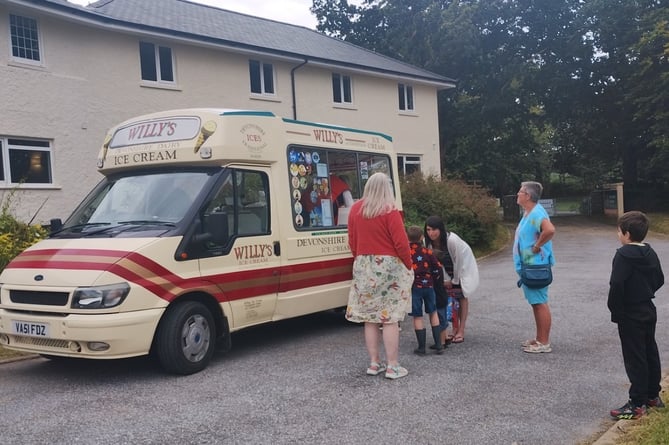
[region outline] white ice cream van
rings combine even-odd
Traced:
[[[97,168],[104,177],[66,221],[52,220],[50,236],[17,256],[0,275],[0,344],[7,348],[54,357],[109,359],[155,354],[164,368],[172,373],[189,374],[205,369],[218,344],[230,348],[230,333],[250,326],[346,306],[353,262],[347,242],[347,217],[351,203],[360,198],[367,179],[378,170],[387,173],[394,182],[398,205],[400,201],[396,161],[390,137],[381,133],[280,118],[269,112],[212,109],[186,109],[156,113],[131,119],[110,130],[101,149]]]

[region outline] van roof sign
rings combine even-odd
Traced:
[[[155,119],[138,122],[134,122],[124,127],[119,128],[114,134],[109,144],[110,149],[118,147],[134,145],[176,141],[181,140],[190,140],[197,136],[200,130],[200,119],[197,117],[172,117],[166,118]]]

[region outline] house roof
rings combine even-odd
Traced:
[[[440,75],[365,49],[341,40],[330,37],[305,27],[252,16],[183,0],[99,0],[87,6],[78,6],[63,0],[17,0],[22,4],[28,3],[69,15],[74,19],[94,21],[103,26],[122,26],[142,31],[189,39],[193,41],[235,48],[241,51],[252,51],[345,68],[412,79],[433,84],[442,89],[455,87],[455,80]]]

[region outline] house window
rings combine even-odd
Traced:
[[[28,184],[52,184],[52,150],[50,141],[0,137],[0,182],[5,185]]]
[[[404,176],[414,174],[412,173],[421,172],[421,158],[418,156],[412,156],[398,155],[398,166],[399,174]]]
[[[172,49],[168,47],[146,42],[139,42],[140,55],[141,75],[142,80],[157,82],[174,82],[174,74]]]
[[[333,73],[332,76],[333,100],[336,103],[341,103],[352,104],[352,95],[351,80],[350,76],[344,75],[337,73]]]
[[[399,83],[398,86],[399,106],[399,110],[406,111],[413,111],[414,109],[413,91],[413,87],[405,84]]]
[[[274,86],[274,74],[273,65],[269,63],[265,63],[255,60],[249,60],[250,85],[251,93],[258,94],[269,94],[273,95],[275,93]]]
[[[10,31],[12,54],[13,58],[21,59],[25,61],[40,62],[40,49],[37,22],[35,19],[10,14]]]

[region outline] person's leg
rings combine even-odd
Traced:
[[[399,331],[397,323],[385,323],[383,331],[383,340],[388,366],[398,366],[399,346]]]
[[[649,385],[648,376],[648,366],[645,345],[645,335],[639,323],[630,321],[618,322],[618,329],[621,342],[622,353],[626,372],[631,384],[629,391],[629,398],[633,405],[638,406],[645,404],[648,398],[647,390]]]
[[[551,313],[547,302],[540,304],[533,304],[532,306],[536,327],[536,340],[543,344],[549,344],[550,331],[552,322]]]
[[[373,323],[366,322],[364,325],[364,330],[365,342],[366,346],[371,362],[381,363],[380,356],[380,351],[379,346],[380,336],[379,323]],[[384,337],[385,335],[385,328],[384,330]]]
[[[458,317],[459,322],[458,324],[458,328],[454,335],[454,339],[456,338],[459,340],[464,340],[465,328],[466,323],[468,315],[468,299],[464,296],[461,298],[459,298]]]
[[[656,324],[653,322],[648,325],[646,332],[646,355],[648,370],[648,386],[647,393],[649,399],[653,399],[659,396],[661,389],[661,363],[655,336]]]

